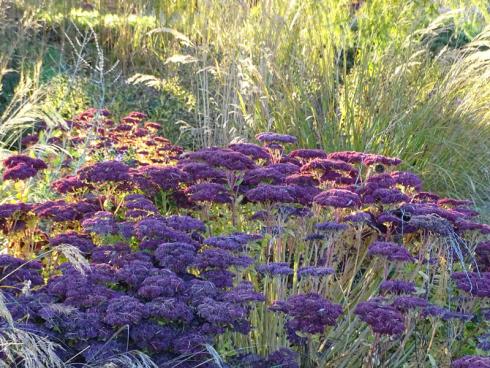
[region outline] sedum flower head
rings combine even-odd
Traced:
[[[377,241],[372,243],[368,250],[368,255],[375,256],[383,257],[390,261],[399,262],[413,262],[414,259],[407,249],[400,245],[395,243],[389,242]]]
[[[371,301],[362,302],[357,305],[354,312],[363,321],[370,325],[373,331],[380,334],[389,335],[400,335],[405,330],[404,321],[404,316],[395,307],[384,304],[382,300],[369,300]]]
[[[265,132],[257,134],[255,138],[260,142],[269,144],[272,143],[285,143],[294,144],[297,142],[297,138],[293,136],[285,134],[281,134],[272,132]]]
[[[360,206],[360,197],[355,193],[351,191],[343,189],[332,189],[322,192],[314,197],[313,202],[314,202],[322,206],[329,206],[337,208],[354,208]]]

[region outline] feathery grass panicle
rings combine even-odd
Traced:
[[[107,358],[97,361],[97,360],[88,364],[85,364],[84,367],[89,368],[99,368],[97,367],[106,368],[131,367],[138,368],[158,368],[158,366],[144,353],[140,351],[128,351],[128,352]],[[68,364],[65,368],[75,367],[78,365],[74,363],[72,364]]]
[[[39,336],[32,332],[11,326],[1,329],[0,334],[0,347],[1,351],[4,355],[3,362],[9,365],[7,367],[17,367],[18,361],[22,362],[22,367],[27,368],[65,368],[63,361],[57,356],[56,349],[62,348],[58,345],[50,341],[45,337]]]
[[[4,296],[2,292],[0,290],[0,316],[7,321],[9,327],[13,328],[14,324],[12,316],[6,305],[6,301]]]
[[[80,249],[72,245],[68,244],[60,244],[53,248],[54,250],[58,251],[63,254],[71,265],[83,275],[86,271],[90,269],[90,264],[87,259],[82,253]]]

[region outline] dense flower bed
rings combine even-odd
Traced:
[[[158,135],[159,124],[144,121],[145,115],[134,111],[115,125],[108,111],[91,109],[68,122],[68,129],[57,131],[49,140],[86,156],[87,161],[80,169],[72,158],[55,167],[49,157],[43,160],[22,154],[13,155],[4,161],[3,184],[10,191],[18,190],[18,182],[43,183],[58,175],[50,184],[55,194],[52,199],[37,203],[12,202],[0,205],[0,225],[8,245],[0,260],[0,281],[4,307],[2,329],[28,331],[56,343],[54,350],[64,364],[100,364],[130,350],[147,354],[158,367],[271,367],[360,366],[394,365],[439,359],[441,366],[488,367],[490,305],[490,226],[478,222],[470,201],[445,198],[422,190],[422,181],[414,173],[396,170],[400,159],[359,152],[327,152],[317,149],[294,149],[295,137],[268,132],[256,136],[260,144],[234,143],[225,148],[211,147],[188,153]],[[3,358],[11,364],[23,367],[23,353],[5,344]],[[27,146],[38,140],[24,140]]]

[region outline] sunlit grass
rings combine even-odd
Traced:
[[[295,134],[304,146],[325,148],[330,151],[342,149],[365,150],[399,156],[405,160],[405,167],[422,173],[429,189],[448,194],[475,198],[480,204],[488,200],[489,134],[489,110],[485,102],[490,89],[485,71],[487,60],[487,35],[485,29],[489,16],[486,1],[441,0],[436,2],[376,1],[356,2],[348,0],[303,1],[269,0],[250,2],[143,1],[113,4],[97,3],[93,8],[81,9],[79,1],[52,1],[45,3],[34,12],[35,27],[55,35],[61,42],[58,73],[76,73],[77,87],[71,95],[64,83],[62,96],[50,99],[55,111],[61,104],[65,117],[82,102],[92,106],[100,103],[99,90],[91,88],[92,75],[85,65],[73,71],[73,51],[66,39],[74,40],[89,27],[94,29],[108,62],[120,61],[116,69],[125,75],[117,80],[108,80],[103,102],[117,114],[124,114],[126,92],[140,88],[123,82],[140,73],[158,80],[177,80],[177,100],[182,90],[193,102],[192,107],[163,95],[159,97],[147,91],[160,91],[150,86],[141,96],[146,103],[134,108],[150,112],[150,117],[165,123],[165,133],[193,146],[224,144],[234,139],[250,138],[259,131],[273,130]],[[97,50],[90,41],[84,48],[88,64],[96,59]],[[35,1],[18,2],[19,9],[34,10]],[[6,53],[1,67],[7,71],[11,57]],[[53,80],[55,92],[58,88],[61,78]],[[74,95],[79,103],[65,103]]]

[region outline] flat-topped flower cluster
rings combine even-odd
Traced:
[[[415,173],[397,170],[401,159],[362,152],[328,152],[318,149],[294,149],[295,137],[268,132],[257,135],[257,143],[234,143],[225,148],[213,147],[187,152],[158,135],[159,124],[144,121],[146,115],[134,111],[115,124],[107,110],[89,109],[68,123],[69,129],[59,130],[49,139],[51,143],[85,152],[89,160],[78,170],[73,159],[65,159],[60,170],[49,166],[50,159],[33,158],[22,152],[4,160],[3,182],[29,181],[32,185],[59,174],[50,184],[55,194],[51,200],[35,203],[13,202],[0,205],[0,225],[8,246],[0,260],[0,283],[3,299],[13,321],[2,325],[33,332],[57,343],[57,352],[64,361],[76,364],[96,364],[133,349],[147,354],[158,367],[219,367],[209,351],[210,345],[225,356],[222,366],[243,367],[290,367],[329,366],[339,359],[352,359],[350,366],[361,366],[374,357],[388,361],[399,355],[398,343],[413,344],[415,358],[423,350],[461,367],[485,366],[490,338],[484,332],[490,321],[490,226],[480,223],[470,201],[442,197],[422,190],[422,181]],[[464,329],[465,324],[472,322],[475,346],[472,356],[451,355],[464,334],[449,341],[433,328],[436,319],[440,329]],[[433,334],[431,343],[415,345],[415,329]],[[4,358],[22,367],[22,357],[4,351]],[[344,358],[348,347],[357,347],[359,354]],[[363,351],[366,337],[372,348]],[[35,144],[36,138],[24,141],[25,145]]]

